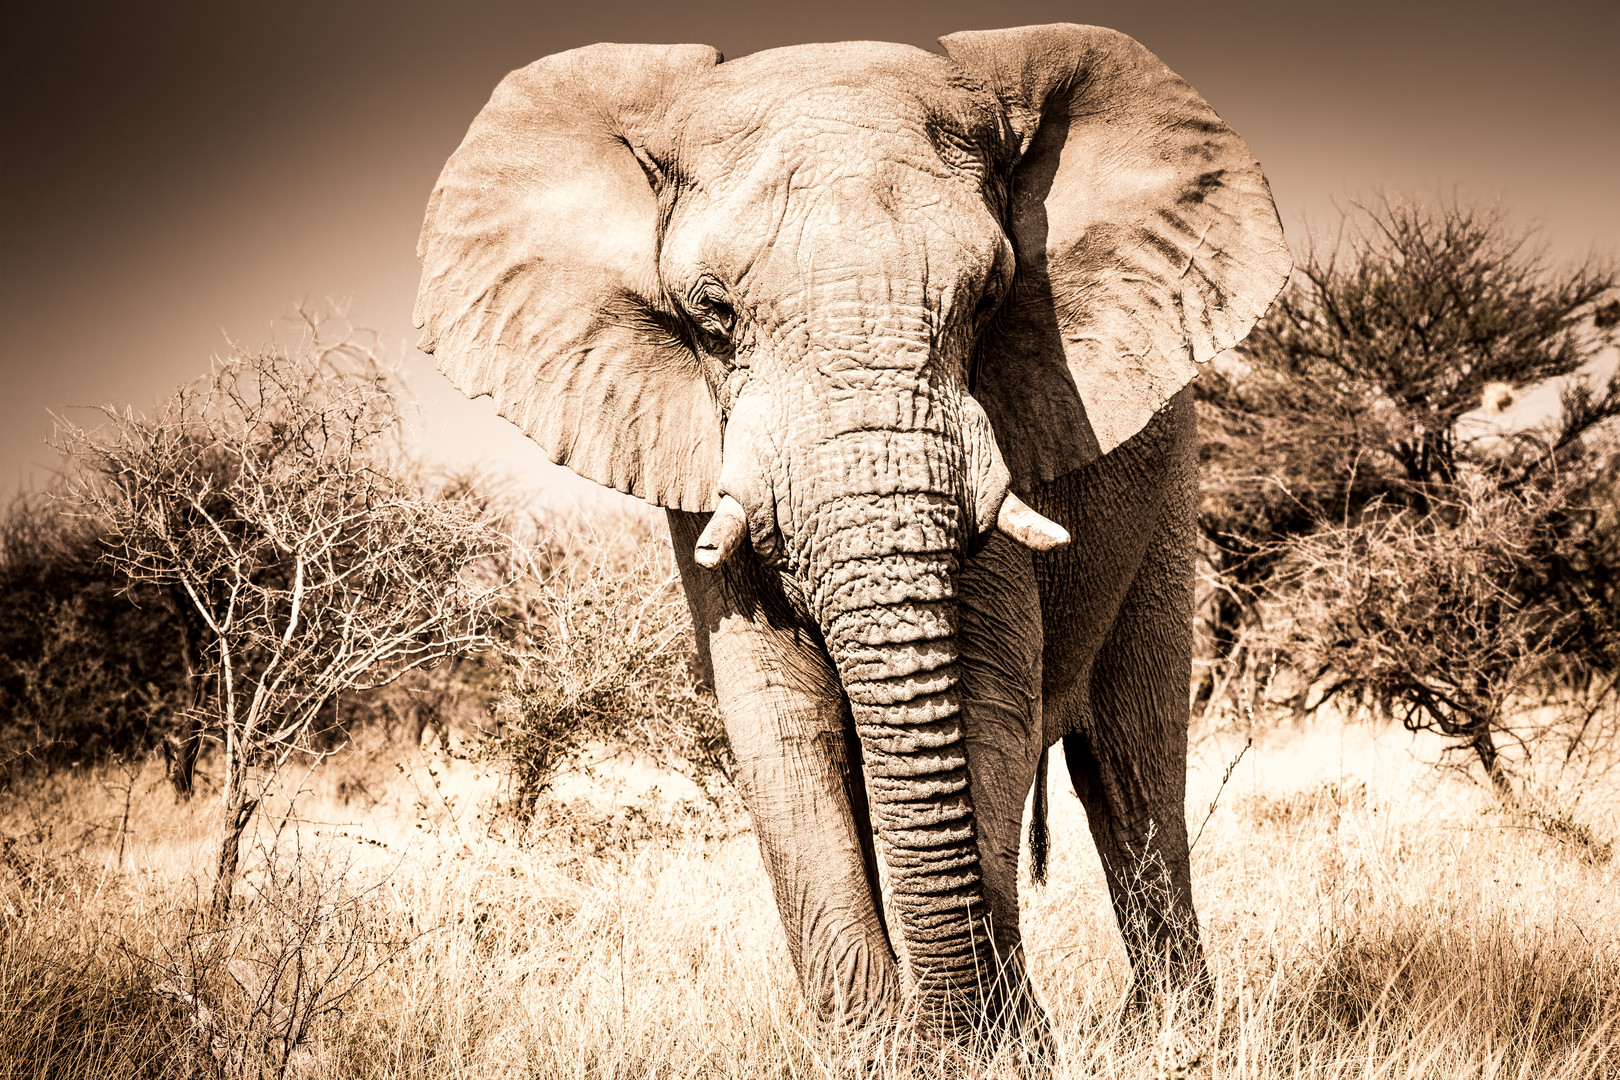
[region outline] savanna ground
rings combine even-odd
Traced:
[[[204,1042],[237,1040],[224,1066],[249,1075],[279,1060],[262,1038],[300,1008],[312,1031],[284,1075],[317,1077],[776,1077],[961,1075],[967,1066],[903,1041],[863,1047],[817,1037],[808,1022],[755,842],[743,817],[705,803],[678,777],[615,761],[565,783],[526,827],[500,811],[501,781],[473,761],[380,739],[351,750],[310,777],[290,819],[283,799],[259,814],[235,929],[217,938],[203,931],[213,799],[177,804],[155,760],[135,772],[98,766],[11,788],[0,807],[0,1077],[171,1077],[212,1065]],[[1620,1077],[1620,890],[1609,838],[1620,833],[1620,802],[1612,780],[1542,778],[1540,811],[1507,810],[1477,778],[1435,767],[1433,737],[1325,721],[1258,736],[1234,769],[1244,738],[1211,730],[1196,734],[1188,801],[1198,898],[1219,1001],[1208,1024],[1184,1024],[1174,1013],[1134,1026],[1119,1022],[1127,968],[1083,815],[1059,763],[1052,769],[1054,854],[1048,885],[1023,889],[1030,968],[1056,1029],[1056,1077]],[[183,994],[213,1003],[213,1034],[201,1034]],[[285,973],[271,994],[250,995],[272,969]]]

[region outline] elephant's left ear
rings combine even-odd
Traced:
[[[1009,224],[1019,266],[1012,293],[982,343],[975,393],[989,414],[1017,489],[1056,478],[1125,442],[1197,374],[1197,366],[1242,340],[1286,282],[1292,264],[1267,183],[1249,148],[1190,86],[1132,38],[1100,27],[1054,25],[948,35],[940,41],[955,64],[990,84],[1024,150],[1012,174]]]

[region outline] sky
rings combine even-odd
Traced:
[[[1106,25],[1133,35],[1200,91],[1262,161],[1296,251],[1310,231],[1331,229],[1338,206],[1382,192],[1500,204],[1520,224],[1539,224],[1552,256],[1567,260],[1620,253],[1620,4],[1227,3],[1183,2],[801,3],[497,2],[493,0],[211,3],[10,4],[0,23],[0,494],[44,484],[54,463],[51,411],[107,402],[147,409],[235,342],[256,347],[296,302],[346,301],[352,321],[374,329],[404,366],[419,407],[413,425],[425,453],[457,465],[496,468],[572,501],[596,490],[550,464],[488,405],[461,398],[414,348],[415,238],[436,174],[501,76],[536,57],[597,41],[704,42],[731,56],[813,40],[887,39],[937,50],[936,37],[958,30],[1067,21]]]

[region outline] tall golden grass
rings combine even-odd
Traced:
[[[379,743],[336,762],[287,811],[285,798],[259,818],[236,931],[215,942],[200,930],[211,803],[175,804],[154,763],[132,779],[112,768],[64,775],[6,791],[0,813],[0,1076],[67,1079],[227,1074],[323,1077],[791,1077],[1011,1075],[1012,1055],[983,1067],[914,1043],[825,1036],[808,1023],[754,839],[743,821],[631,788],[611,763],[524,827],[499,813],[496,779],[442,753]],[[1197,746],[1188,799],[1194,829],[1210,814],[1193,856],[1205,938],[1219,990],[1211,1019],[1187,1023],[1171,1005],[1145,1022],[1121,1021],[1127,974],[1094,849],[1061,768],[1053,769],[1055,849],[1049,884],[1023,890],[1030,968],[1054,1023],[1057,1077],[1588,1078],[1620,1074],[1620,891],[1606,838],[1616,835],[1618,800],[1599,780],[1543,797],[1565,814],[1505,810],[1482,786],[1420,760],[1429,745],[1397,732],[1327,726],[1262,737],[1221,787],[1240,742],[1207,735]],[[287,1011],[311,1003],[309,1037],[290,1055],[271,1038]],[[214,1026],[204,1033],[176,990],[208,1002]],[[312,985],[337,1003],[321,1012]]]

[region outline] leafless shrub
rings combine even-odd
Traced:
[[[482,557],[477,568],[480,579],[503,586],[491,596],[485,628],[491,648],[459,653],[433,665],[414,668],[385,685],[344,697],[344,727],[351,731],[363,725],[377,725],[387,737],[417,744],[455,734],[466,735],[485,725],[508,679],[509,658],[524,651],[530,636],[531,606],[528,601],[534,581],[554,569],[564,546],[531,507],[532,494],[508,477],[486,471],[446,470],[425,475],[422,482],[435,498],[466,504],[488,520],[500,522],[505,538]]]
[[[1536,746],[1555,739],[1567,758],[1593,744],[1595,708],[1581,695],[1561,692],[1578,681],[1569,661],[1581,659],[1579,636],[1590,627],[1585,615],[1603,599],[1583,595],[1573,604],[1565,591],[1545,585],[1549,567],[1577,562],[1584,533],[1563,526],[1584,512],[1573,491],[1588,479],[1577,469],[1538,486],[1510,486],[1489,475],[1473,475],[1430,495],[1426,513],[1403,507],[1379,514],[1374,506],[1355,524],[1329,525],[1289,541],[1263,601],[1265,646],[1308,676],[1311,709],[1337,698],[1394,718],[1411,731],[1433,731],[1455,739],[1477,756],[1495,788],[1511,797],[1513,787],[1497,741],[1508,738],[1525,760]],[[1600,677],[1600,697],[1613,690],[1613,678]]]
[[[190,1062],[194,1069],[223,1076],[280,1077],[311,1072],[318,1062],[322,1028],[338,1022],[366,981],[410,947],[416,935],[401,938],[390,922],[374,910],[378,884],[358,886],[351,866],[336,861],[330,851],[311,851],[295,845],[289,852],[272,845],[262,850],[262,862],[248,878],[250,891],[230,928],[221,928],[210,919],[190,918],[179,937],[166,945],[162,957],[146,959],[159,972],[152,993],[177,1005],[190,1022]]]
[[[1484,602],[1492,584],[1458,579],[1487,563],[1463,557],[1471,541],[1451,531],[1464,508],[1490,505],[1510,532],[1527,512],[1538,522],[1535,540],[1497,533],[1507,546],[1547,556],[1540,576],[1519,571],[1508,583],[1515,623],[1538,619],[1560,604],[1578,617],[1563,627],[1570,689],[1619,671],[1613,646],[1620,563],[1615,544],[1613,455],[1593,454],[1592,443],[1620,417],[1620,378],[1595,387],[1578,379],[1566,388],[1558,414],[1539,429],[1504,438],[1499,421],[1477,423],[1475,413],[1530,387],[1571,376],[1615,345],[1618,267],[1596,255],[1575,266],[1555,266],[1535,245],[1534,232],[1515,230],[1499,212],[1455,204],[1420,204],[1386,198],[1348,212],[1332,242],[1301,253],[1292,284],[1241,348],[1196,385],[1203,433],[1204,495],[1200,519],[1209,566],[1206,612],[1208,660],[1197,695],[1207,712],[1268,696],[1302,707],[1317,673],[1270,647],[1262,606],[1285,593],[1288,577],[1302,581],[1300,563],[1329,565],[1350,549],[1407,564],[1444,563],[1452,582]],[[1456,727],[1423,706],[1427,724]]]
[[[340,693],[387,683],[406,671],[487,646],[486,621],[499,583],[481,576],[484,561],[504,544],[494,522],[472,500],[435,497],[415,481],[399,452],[395,385],[368,336],[304,312],[296,345],[233,354],[147,415],[106,407],[100,431],[64,424],[58,442],[77,467],[71,493],[106,523],[107,560],[128,581],[177,588],[205,628],[204,658],[210,683],[205,730],[222,744],[221,823],[213,917],[223,922],[229,910],[241,836],[269,783],[293,756],[327,754],[324,715]]]
[[[690,617],[666,543],[644,523],[627,519],[572,542],[570,551],[541,543],[532,578],[521,597],[523,634],[508,654],[509,673],[497,709],[504,722],[481,751],[509,766],[512,806],[522,820],[533,816],[538,799],[592,742],[630,746],[685,774],[715,799],[731,778],[729,749],[712,696],[698,687],[693,669]]]

